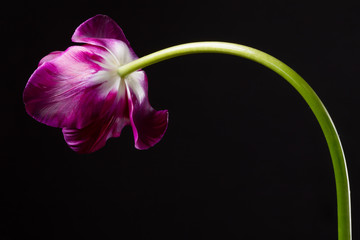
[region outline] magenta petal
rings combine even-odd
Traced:
[[[109,53],[105,49],[98,47],[88,45],[86,46],[74,46],[67,49],[64,53],[48,62],[45,61],[31,76],[24,90],[23,98],[27,112],[37,120],[50,126],[59,127],[82,128],[87,125],[96,117],[103,106],[104,100],[110,90],[105,91],[104,85],[105,83],[101,77],[103,73],[102,68],[97,64],[102,61],[101,55]]]
[[[75,31],[72,37],[72,42],[85,43],[90,44],[106,48],[110,52],[116,51],[116,45],[114,49],[114,46],[119,41],[124,42],[129,48],[133,58],[137,58],[136,54],[131,47],[122,30],[114,20],[109,17],[105,15],[97,15],[87,20],[78,27]]]
[[[140,101],[138,98],[139,94],[136,94],[131,87],[128,88],[130,99],[129,103],[130,115],[130,119],[133,131],[135,143],[135,148],[143,150],[153,146],[161,140],[166,131],[168,124],[168,111],[166,110],[157,111],[153,109],[149,103],[147,93],[148,89],[147,82],[147,78],[144,72],[142,81],[139,81],[145,95]]]
[[[78,27],[75,31],[72,37],[72,41],[74,42],[87,43],[97,45],[101,44],[102,40],[111,39],[115,39],[120,40],[124,42],[128,45],[130,45],[124,34],[122,30],[114,20],[109,17],[105,15],[97,15],[87,20]]]
[[[39,62],[38,67],[39,67],[44,63],[52,60],[56,58],[62,54],[64,52],[62,51],[54,51],[52,52],[46,56],[42,58]]]
[[[168,110],[157,111],[149,107],[145,113],[144,110],[148,107],[143,107],[133,111],[132,114],[132,124],[135,141],[135,147],[142,150],[147,149],[153,146],[161,140],[167,128],[168,124]]]
[[[129,124],[127,100],[123,98],[121,99],[117,99],[117,92],[113,92],[109,94],[101,111],[97,118],[94,119],[89,125],[85,127],[80,129],[72,128],[63,128],[64,139],[70,147],[70,148],[79,153],[90,153],[96,151],[105,145],[107,140],[112,137],[116,137],[120,136],[121,131],[123,127]]]
[[[124,34],[122,30],[114,20],[107,16],[99,14],[87,20],[78,27],[73,34],[72,39],[75,42],[82,42],[82,39],[87,38],[105,38],[117,39],[122,41],[127,42]]]

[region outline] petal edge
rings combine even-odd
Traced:
[[[72,41],[82,43],[88,43],[97,45],[98,43],[95,39],[117,39],[122,41],[129,45],[129,43],[124,34],[122,30],[114,20],[109,17],[105,15],[99,14],[87,20],[81,24],[79,26],[75,31],[72,37]]]
[[[54,51],[50,53],[44,57],[39,61],[38,67],[39,67],[46,62],[48,62],[60,56],[63,52],[64,51]]]

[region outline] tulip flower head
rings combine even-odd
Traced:
[[[97,15],[81,24],[75,31],[72,37],[72,41],[83,45],[70,46],[67,50],[53,52],[41,59],[37,68],[28,81],[23,94],[23,98],[27,113],[38,121],[47,125],[61,128],[66,142],[75,151],[81,153],[89,153],[97,150],[104,146],[107,140],[112,137],[119,137],[123,128],[128,125],[132,127],[136,149],[146,149],[156,144],[162,137],[167,129],[168,119],[168,110],[157,111],[152,108],[148,99],[148,81],[144,71],[139,70],[121,78],[117,71],[120,67],[138,58],[134,52],[120,27],[109,16]]]

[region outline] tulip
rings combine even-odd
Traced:
[[[132,127],[136,149],[146,149],[158,143],[165,133],[168,123],[168,110],[157,111],[152,108],[148,99],[148,81],[145,72],[140,70],[134,72],[122,78],[117,72],[118,68],[138,58],[135,54],[121,29],[109,16],[97,15],[82,23],[76,30],[72,37],[72,42],[84,43],[84,45],[71,46],[63,52],[57,51],[51,53],[40,60],[38,67],[31,76],[24,90],[23,97],[27,113],[38,121],[52,127],[62,128],[64,138],[70,148],[79,153],[90,153],[102,148],[110,137],[119,137],[123,128],[128,125]]]
[[[150,106],[147,95],[147,79],[145,74],[141,69],[156,63],[172,58],[184,55],[200,53],[215,53],[228,54],[249,59],[263,65],[277,73],[290,83],[304,99],[314,114],[323,132],[328,145],[334,169],[337,196],[338,216],[338,232],[339,240],[352,240],[351,219],[350,187],[345,157],[340,139],[334,124],[326,108],[317,95],[304,79],[288,66],[277,59],[263,52],[253,48],[237,44],[222,42],[201,42],[184,44],[164,49],[141,58],[137,58],[119,26],[107,16],[97,15],[80,25],[76,30],[72,38],[74,42],[86,43],[82,46],[73,46],[62,52],[53,52],[41,60],[38,67],[30,78],[25,88],[24,95],[24,101],[27,112],[37,120],[50,126],[62,128],[65,139],[71,148],[78,152],[94,152],[103,146],[108,138],[119,136],[124,126],[131,125],[133,130],[136,148],[143,149],[151,147],[161,139],[167,127],[168,119],[168,114],[167,110],[156,111]]]

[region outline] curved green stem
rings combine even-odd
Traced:
[[[323,104],[311,87],[305,81],[305,80],[289,67],[277,59],[261,51],[245,46],[236,44],[221,42],[196,42],[175,46],[153,53],[138,59],[123,66],[118,69],[118,74],[123,77],[137,70],[161,61],[179,56],[198,53],[215,53],[228,54],[237,56],[252,60],[261,64],[276,72],[291,84],[301,95],[309,105],[316,117],[321,127],[326,139],[329,148],[334,170],[336,184],[338,215],[338,232],[339,240],[351,240],[351,220],[350,197],[350,193],[348,176],[345,158],[339,137],[331,118]]]

